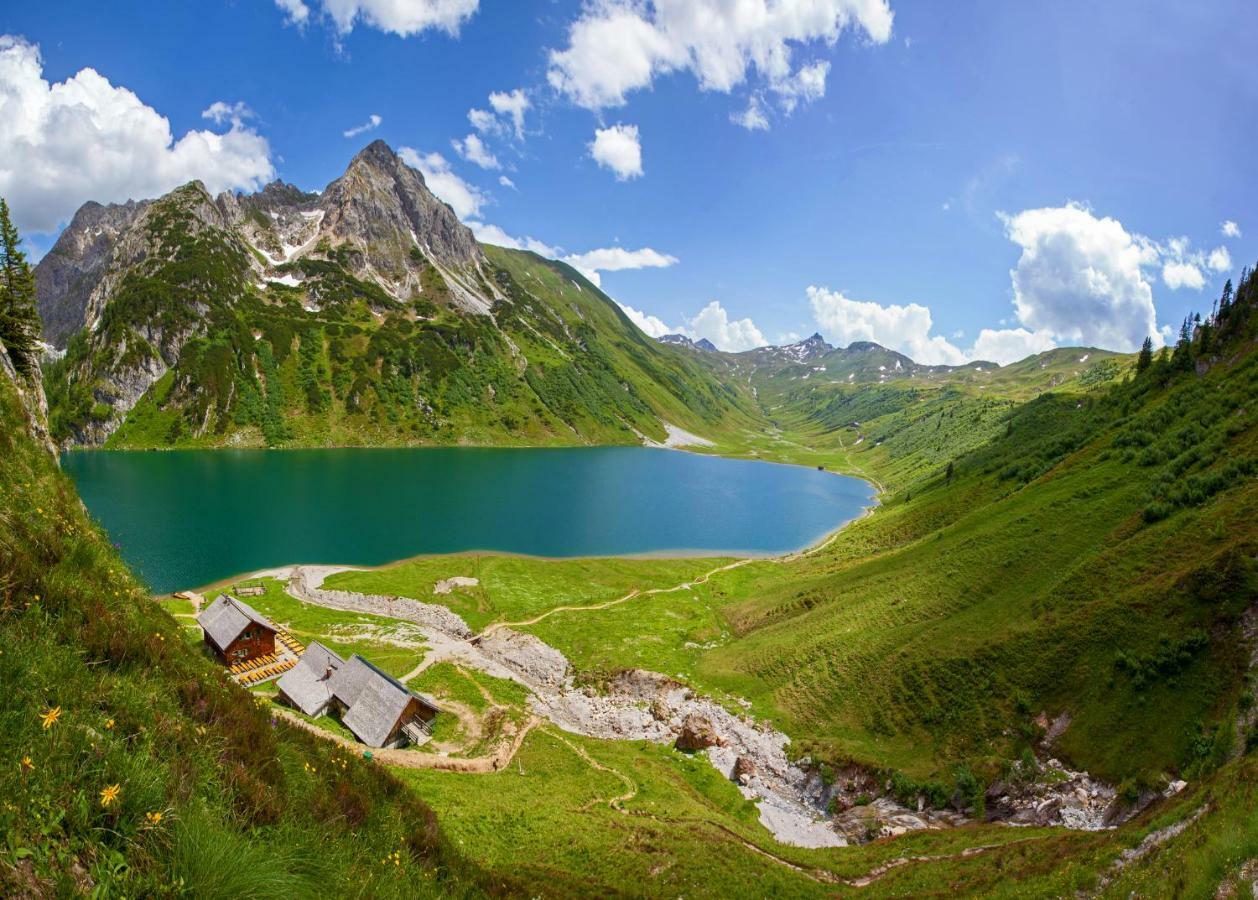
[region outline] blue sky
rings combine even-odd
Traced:
[[[0,24],[0,117],[20,124],[0,138],[0,186],[38,254],[82,201],[147,196],[194,176],[215,187],[253,187],[273,177],[318,189],[341,172],[354,152],[376,136],[407,152],[484,240],[526,243],[585,267],[651,331],[678,328],[734,349],[820,331],[835,343],[872,338],[928,362],[955,362],[974,356],[1005,362],[1050,346],[1088,343],[1128,350],[1147,332],[1174,325],[1191,309],[1208,309],[1226,277],[1258,256],[1258,159],[1245,136],[1258,106],[1258,69],[1247,61],[1258,32],[1251,2],[921,2],[917,0],[591,0],[237,0],[200,2],[8,4]],[[379,126],[345,137],[375,116]]]

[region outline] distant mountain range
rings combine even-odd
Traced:
[[[756,416],[749,390],[721,382],[706,365],[644,336],[609,298],[571,266],[529,253],[483,245],[384,142],[376,141],[355,156],[344,174],[316,194],[277,181],[255,194],[209,194],[200,183],[190,183],[157,200],[82,207],[35,271],[46,340],[64,354],[46,373],[53,431],[62,443],[112,446],[456,443],[622,443],[666,436],[665,422],[701,432]]]

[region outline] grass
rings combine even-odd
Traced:
[[[11,382],[0,374],[0,684],[0,834],[0,892],[6,895],[293,896],[324,890],[347,896],[414,896],[419,884],[449,895],[479,895],[495,885],[448,844],[427,806],[383,770],[351,758],[299,730],[272,723],[252,696],[227,681],[219,669],[180,640],[180,627],[137,583],[93,524],[51,456],[31,441]],[[381,860],[396,851],[398,863],[385,866]]]
[[[404,596],[448,606],[476,630],[494,622],[524,621],[560,606],[588,606],[616,600],[634,590],[669,587],[699,575],[727,561],[703,559],[599,559],[545,560],[511,556],[468,554],[418,558],[378,569],[337,573],[326,580],[325,587],[368,593]],[[434,595],[435,583],[454,576],[472,577],[480,580],[476,587],[457,587],[446,595]]]

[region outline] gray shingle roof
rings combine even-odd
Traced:
[[[220,651],[225,651],[230,644],[237,639],[249,624],[257,624],[273,632],[278,631],[277,627],[250,606],[242,601],[221,593],[211,605],[198,616],[197,621],[211,640]]]
[[[373,747],[381,747],[389,738],[410,701],[416,699],[436,712],[437,708],[432,702],[408,689],[401,683],[360,656],[354,655],[331,678],[331,689],[336,698],[348,708],[341,721],[364,743]]]
[[[295,706],[306,715],[315,716],[325,709],[333,695],[331,685],[336,671],[344,665],[344,661],[335,653],[318,642],[311,642],[295,666],[283,674],[276,683],[279,691]],[[329,667],[333,670],[333,677],[326,677]]]

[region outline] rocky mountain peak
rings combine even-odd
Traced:
[[[429,191],[421,173],[406,165],[386,143],[377,139],[357,154],[341,177],[328,184],[318,204],[325,215],[320,230],[339,242],[349,242],[363,252],[367,264],[385,279],[400,283],[414,275],[414,251],[441,267],[454,271],[477,265],[483,260],[480,249],[471,231],[459,221],[453,210]]]

